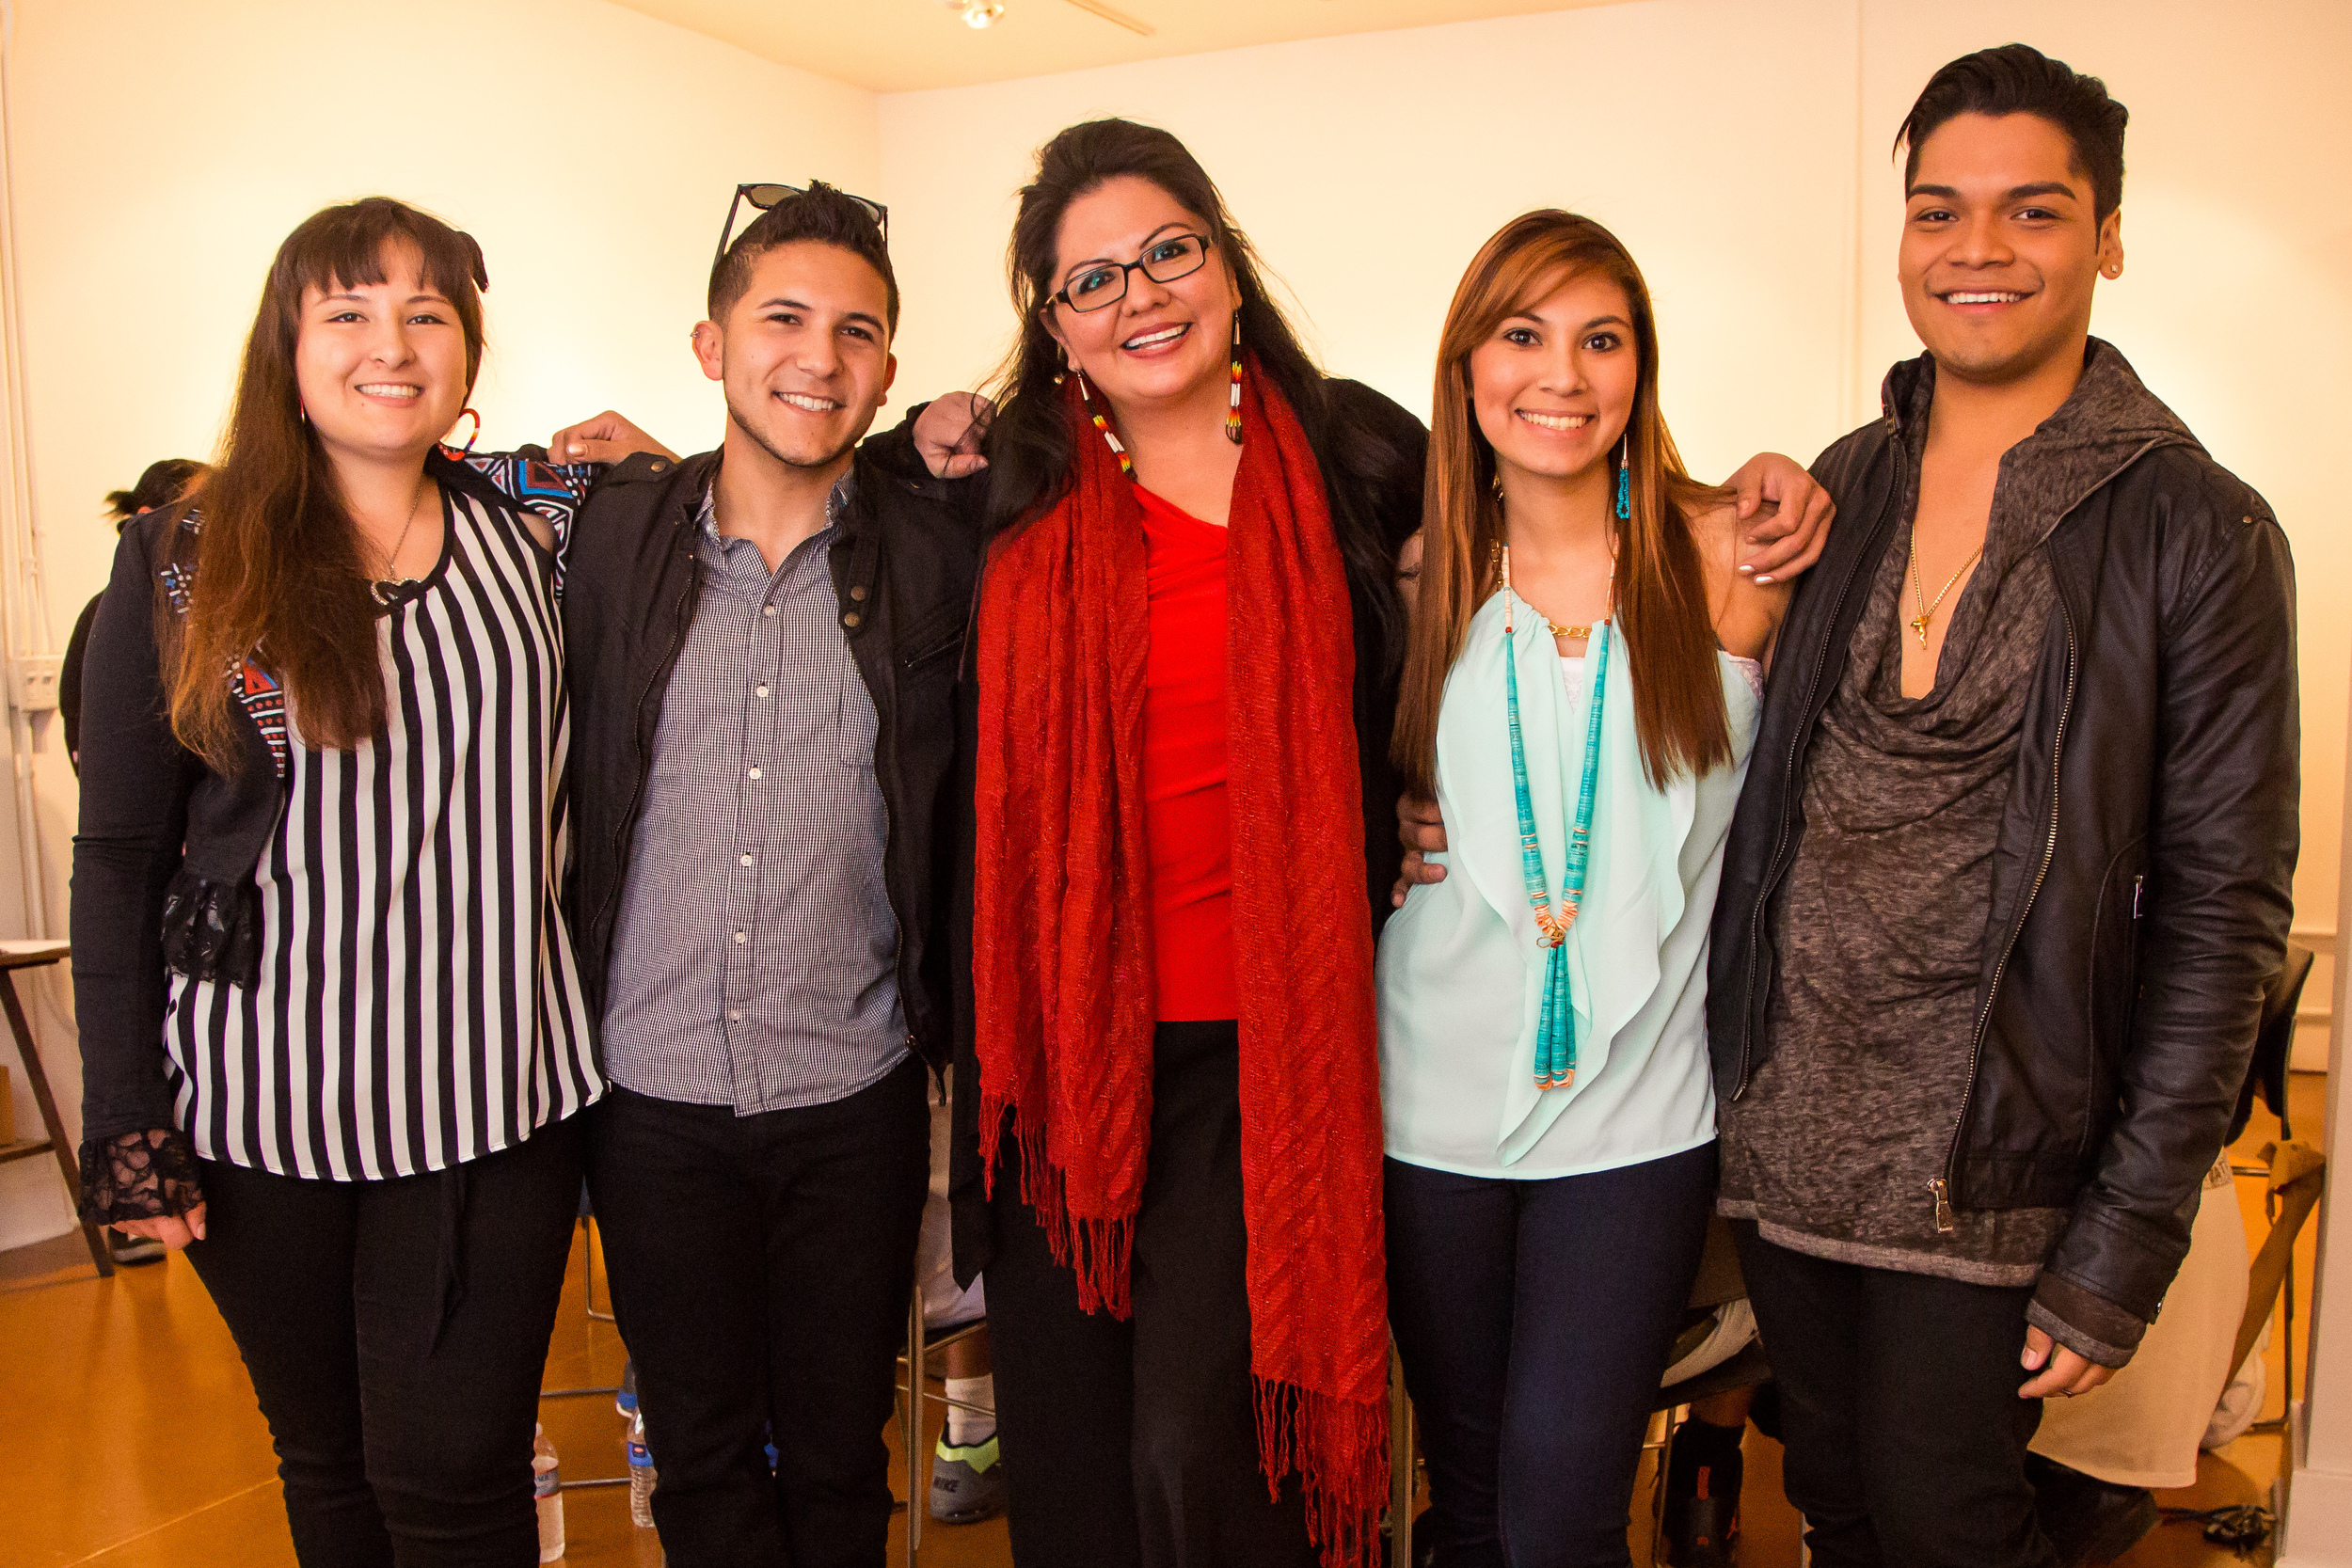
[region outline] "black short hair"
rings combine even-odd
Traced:
[[[208,470],[206,465],[195,459],[172,458],[156,461],[144,470],[132,489],[112,491],[104,498],[110,517],[117,523],[118,531],[133,517],[145,511],[163,508],[172,503]]]
[[[1894,147],[1906,150],[1905,188],[1915,179],[1921,145],[1936,130],[1959,115],[1973,113],[1994,117],[2025,112],[2042,118],[2068,135],[2074,150],[2073,167],[2091,182],[2095,220],[2102,223],[2120,204],[2124,172],[2123,147],[2128,110],[2109,95],[2102,80],[2079,73],[2026,44],[2012,43],[1963,56],[1944,66],[1930,80],[1899,130]]]
[[[808,191],[792,195],[756,216],[735,239],[712,269],[706,304],[710,321],[720,322],[750,287],[750,274],[759,256],[783,245],[805,241],[835,245],[866,261],[879,273],[887,290],[887,325],[894,338],[899,316],[899,292],[881,228],[867,207],[832,185],[813,181]]]

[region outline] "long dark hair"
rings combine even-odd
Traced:
[[[1421,572],[1391,753],[1411,787],[1433,794],[1437,733],[1446,678],[1464,643],[1470,619],[1496,586],[1492,557],[1502,530],[1493,448],[1476,423],[1470,356],[1504,322],[1578,274],[1597,274],[1622,288],[1629,306],[1640,370],[1625,439],[1631,473],[1629,519],[1621,528],[1615,621],[1628,644],[1636,724],[1647,775],[1658,785],[1685,769],[1696,775],[1730,759],[1731,745],[1704,569],[1692,530],[1692,517],[1720,501],[1724,493],[1690,478],[1658,404],[1659,357],[1652,301],[1637,264],[1613,232],[1591,219],[1553,209],[1524,214],[1486,241],[1459,283],[1441,332],[1434,394]]]
[[[1009,282],[1020,325],[1020,337],[993,380],[999,407],[990,436],[990,532],[1018,528],[1050,506],[1073,483],[1070,422],[1057,381],[1061,351],[1043,322],[1044,302],[1059,286],[1057,240],[1062,218],[1073,202],[1110,181],[1131,175],[1148,180],[1204,223],[1240,295],[1244,339],[1258,366],[1289,403],[1317,456],[1338,540],[1355,597],[1378,609],[1384,648],[1395,648],[1403,616],[1392,585],[1392,551],[1366,509],[1363,482],[1397,471],[1407,455],[1334,404],[1326,379],[1263,282],[1262,265],[1248,237],[1235,226],[1216,186],[1184,144],[1168,132],[1119,118],[1071,125],[1040,149],[1033,179],[1023,187],[1008,253]]]
[[[386,701],[374,625],[380,608],[371,592],[351,517],[329,459],[302,412],[295,361],[304,291],[382,283],[387,246],[405,242],[421,253],[423,280],[449,299],[466,338],[468,388],[478,374],[485,341],[479,289],[487,285],[480,249],[471,238],[427,214],[388,198],[372,198],[322,210],[291,232],[273,260],[250,333],[220,456],[201,489],[202,525],[191,546],[197,574],[184,618],[159,610],[173,727],[181,741],[223,772],[234,769],[239,754],[225,672],[249,657],[278,679],[306,745],[345,750],[381,732]],[[184,559],[191,549],[175,525],[168,548]]]

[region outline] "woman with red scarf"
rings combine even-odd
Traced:
[[[1396,547],[1420,523],[1424,431],[1413,417],[1368,388],[1322,376],[1265,293],[1250,248],[1197,161],[1167,132],[1113,119],[1073,126],[1046,144],[1016,217],[1011,266],[1025,329],[988,444],[991,551],[972,647],[975,793],[969,1040],[958,1062],[959,1275],[986,1267],[1016,1560],[1025,1568],[1248,1568],[1373,1560],[1385,1492],[1386,1310],[1372,933],[1397,860],[1388,740],[1405,622],[1391,583]]]
[[[967,977],[955,1085],[957,1276],[987,1275],[1014,1557],[1022,1568],[1295,1568],[1376,1562],[1386,1487],[1387,1323],[1372,941],[1398,863],[1389,746],[1404,634],[1394,557],[1422,520],[1425,431],[1415,418],[1366,386],[1323,376],[1264,290],[1253,252],[1197,160],[1169,134],[1121,119],[1074,125],[1047,143],[1019,203],[1009,263],[1022,325],[986,448],[989,554],[968,657],[962,748],[973,766]],[[946,472],[958,418],[917,423],[913,445]],[[903,429],[868,449],[883,461],[914,461]],[[1773,552],[1783,560],[1811,551],[1819,519]],[[1803,476],[1783,459],[1768,471],[1798,496]]]

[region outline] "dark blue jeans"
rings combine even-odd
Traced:
[[[1588,1175],[1526,1181],[1464,1176],[1387,1161],[1386,1191],[1391,1323],[1418,1416],[1433,1500],[1424,1527],[1437,1568],[1626,1568],[1629,1505],[1643,1436],[1696,1272],[1716,1185],[1716,1148],[1712,1143],[1677,1155]]]

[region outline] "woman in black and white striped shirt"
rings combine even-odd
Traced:
[[[88,652],[72,928],[85,1060],[84,1213],[186,1249],[237,1339],[274,1433],[298,1560],[314,1564],[531,1563],[536,1556],[529,1460],[535,1400],[581,1179],[575,1115],[600,1095],[585,1001],[557,903],[565,786],[566,707],[550,531],[436,449],[469,394],[481,359],[481,254],[471,238],[397,202],[376,198],[316,214],[280,246],[252,333],[221,462],[194,510],[152,513],[126,533]]]

